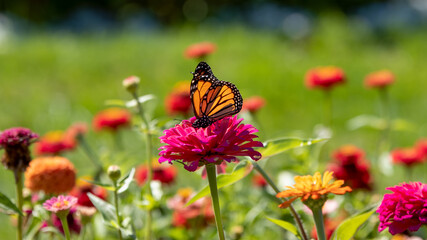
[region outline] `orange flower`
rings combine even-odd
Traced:
[[[347,192],[351,192],[352,190],[349,186],[341,187],[344,183],[344,180],[331,181],[333,178],[333,172],[326,171],[323,175],[323,179],[319,172],[315,172],[314,176],[309,175],[303,176],[295,176],[294,180],[295,182],[294,186],[287,186],[288,190],[283,191],[277,194],[276,197],[281,198],[286,198],[290,197],[292,198],[279,205],[280,208],[284,208],[289,207],[292,202],[300,197],[303,202],[310,199],[315,200],[319,200],[320,206],[324,206],[323,205],[327,198],[327,194],[331,193],[333,194],[342,195]]]
[[[95,130],[108,130],[115,131],[119,128],[122,127],[129,126],[131,121],[131,113],[128,111],[124,109],[118,108],[108,108],[96,114],[93,120],[93,126]]]
[[[185,82],[178,82],[174,87],[171,93],[167,96],[165,100],[165,104],[166,110],[169,115],[175,115],[179,114],[186,115],[188,114],[190,110],[192,105],[190,97],[190,85],[187,81]]]
[[[193,44],[188,47],[187,48],[184,53],[184,56],[187,58],[203,58],[212,53],[216,51],[216,47],[217,48],[215,44],[210,42],[202,42],[194,44]]]
[[[43,157],[37,158],[31,161],[30,164],[25,173],[25,186],[32,191],[43,191],[48,194],[55,194],[64,193],[70,191],[74,187],[76,179],[76,171],[72,163],[68,159],[61,157],[55,156],[57,157]]]
[[[261,108],[265,106],[266,102],[265,99],[259,96],[254,96],[244,100],[243,104],[242,111],[246,110],[252,113],[254,113],[261,109]]]
[[[45,135],[40,138],[39,142],[37,142],[35,148],[36,148],[36,152],[38,155],[51,154],[56,155],[60,154],[65,151],[71,150],[75,148],[76,144],[75,140],[71,138],[65,133],[62,131],[52,131],[45,134]]]
[[[314,68],[310,70],[306,73],[305,79],[305,83],[307,87],[311,89],[316,88],[327,90],[334,86],[335,85],[340,84],[345,82],[345,75],[342,69],[339,68],[334,66],[327,66],[325,67],[320,67]]]
[[[395,79],[395,77],[391,71],[387,70],[380,70],[382,71],[373,72],[366,76],[364,84],[365,83],[366,88],[383,88],[393,83]]]

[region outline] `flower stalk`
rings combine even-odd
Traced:
[[[318,238],[318,240],[326,240],[326,239],[323,216],[322,211],[322,207],[311,208],[312,211],[315,224]]]
[[[146,118],[144,114],[142,105],[139,100],[136,90],[131,92],[131,93],[133,97],[136,102],[138,110],[138,113],[141,119],[144,123],[146,127],[145,132],[144,130],[145,135],[146,145],[146,152],[147,164],[148,168],[146,182],[146,187],[148,191],[149,196],[152,196],[151,185],[151,183],[153,175],[153,171],[151,163],[152,155],[152,139],[149,122],[147,118]],[[146,217],[145,238],[145,239],[149,240],[152,238],[151,233],[151,228],[152,216],[151,209],[148,209]]]
[[[23,202],[23,188],[22,173],[20,170],[16,170],[14,171],[15,179],[16,190],[17,202],[17,206],[20,212],[22,212]],[[23,238],[23,215],[19,214],[18,215],[18,219],[17,234],[17,238],[18,240],[22,240]]]
[[[56,215],[58,216],[61,222],[64,232],[66,239],[69,240],[71,239],[69,228],[67,220],[67,216],[68,214],[66,215],[60,214]]]
[[[331,128],[332,128],[333,120],[332,121],[333,116],[332,105],[332,95],[330,90],[329,89],[324,91],[324,102],[323,100],[324,108],[324,117],[325,125]]]
[[[296,223],[299,230],[301,236],[303,240],[309,240],[303,225],[300,217],[296,211],[291,204],[289,207],[289,208],[294,219]],[[255,170],[262,175],[267,182],[273,189],[276,193],[279,193],[280,191],[277,187],[272,180],[264,170],[260,167],[258,163],[252,160],[251,161],[251,162]],[[282,203],[285,201],[280,200],[281,204]]]
[[[124,239],[122,237],[121,229],[122,227],[121,220],[119,212],[119,207],[118,196],[118,192],[117,194],[118,189],[117,180],[113,180],[114,188],[114,195],[115,213],[116,213],[118,228],[119,226],[118,231],[119,238],[120,240]]]
[[[221,215],[220,210],[219,200],[218,193],[216,177],[216,165],[211,163],[206,165],[206,168],[208,179],[210,189],[212,200],[214,211],[215,216],[215,220],[219,237],[220,240],[225,240],[225,237],[223,228]]]

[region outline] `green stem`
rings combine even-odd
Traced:
[[[391,127],[391,126],[390,103],[388,93],[388,89],[386,88],[382,88],[380,89],[379,89],[381,108],[381,117],[386,120],[385,121],[385,126],[381,134],[378,150],[379,154],[388,151],[389,147],[389,138]]]
[[[92,149],[88,143],[83,135],[79,134],[77,137],[78,142],[79,142],[81,147],[88,157],[97,168],[97,170],[95,176],[95,180],[99,180],[99,178],[103,170],[102,164],[97,155]]]
[[[332,101],[331,90],[325,90],[324,93],[324,117],[325,125],[329,127],[330,128],[332,128],[333,122],[332,117],[333,119],[332,108]]]
[[[326,240],[326,238],[324,226],[324,223],[322,209],[321,207],[319,208],[312,209],[312,211],[316,228],[318,240]]]
[[[59,215],[58,217],[59,217],[62,224],[62,226],[66,239],[69,240],[71,239],[69,228],[67,220],[67,215],[63,216]]]
[[[302,221],[300,217],[296,211],[291,204],[289,207],[291,213],[296,223],[299,230],[301,236],[303,240],[309,240],[309,239],[306,234],[306,232],[302,223]],[[252,160],[251,161],[251,162],[255,170],[257,170],[264,178],[267,182],[273,189],[276,193],[279,193],[280,191],[268,175],[258,164],[258,163]],[[285,201],[281,200],[279,200],[283,203]]]
[[[225,237],[222,222],[220,210],[219,200],[218,193],[216,177],[216,165],[211,163],[206,165],[206,169],[209,183],[210,190],[213,204],[214,211],[216,224],[218,232],[219,238],[221,240],[225,240]]]
[[[119,239],[122,240],[122,235],[120,227],[121,228],[122,228],[120,215],[119,212],[119,207],[118,196],[117,189],[118,191],[117,181],[114,181],[114,197],[115,209],[117,221],[117,223],[119,227],[118,231]]]
[[[22,211],[23,203],[23,190],[22,171],[21,171],[18,169],[14,171],[16,187],[17,202],[17,206],[19,210],[19,211],[24,212]],[[23,238],[23,216],[19,214],[18,215],[18,219],[17,234],[17,238],[18,240],[22,240]]]
[[[124,149],[123,144],[123,142],[119,131],[118,130],[113,132],[112,132],[114,140],[115,145],[117,150],[120,151],[122,151]]]
[[[135,90],[132,94],[133,97],[136,102],[138,110],[138,113],[141,119],[144,123],[146,127],[145,132],[144,130],[145,135],[146,145],[146,153],[148,172],[147,171],[146,187],[148,191],[149,196],[152,196],[151,185],[152,177],[153,173],[151,161],[152,157],[152,137],[150,129],[149,121],[148,120],[145,116],[143,110],[142,104],[139,101],[138,95],[137,94]],[[145,239],[147,240],[151,240],[152,238],[151,233],[152,215],[151,208],[149,208],[147,212],[146,218],[145,229]]]

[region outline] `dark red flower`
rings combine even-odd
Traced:
[[[366,87],[369,88],[383,88],[390,85],[394,82],[395,78],[395,77],[391,71],[387,70],[382,70],[380,71],[374,72],[367,75],[364,82]]]
[[[183,189],[180,189],[176,195],[172,198],[168,200],[167,204],[170,209],[174,210],[172,217],[172,222],[173,226],[178,227],[183,227],[187,228],[198,227],[202,228],[207,226],[214,221],[215,216],[212,208],[212,204],[210,198],[204,197],[189,205],[190,206],[185,206],[188,201],[192,195],[192,190],[187,188]]]
[[[263,107],[264,107],[266,103],[265,99],[259,96],[254,96],[244,100],[243,104],[242,111],[248,111],[252,113],[256,113],[258,111]]]
[[[392,158],[393,163],[398,164],[402,164],[406,166],[406,167],[410,167],[414,165],[415,164],[422,163],[424,159],[424,154],[421,152],[415,147],[410,147],[412,148],[400,148],[396,149],[391,152]]]
[[[370,173],[370,168],[368,162],[365,158],[365,154],[363,150],[358,148],[353,145],[345,145],[336,150],[333,154],[334,161],[329,165],[328,169],[334,172],[336,178],[340,179],[345,181],[346,185],[350,186],[353,189],[361,189],[372,190],[372,177]]]
[[[252,182],[254,186],[259,187],[266,187],[268,183],[267,182],[262,175],[258,174],[255,174],[252,178]]]
[[[29,148],[30,144],[38,138],[37,134],[26,128],[17,127],[7,129],[0,133],[0,149],[5,148],[5,153],[1,160],[5,167],[11,170],[16,171],[25,171],[29,164],[31,160],[31,156]]]
[[[35,147],[36,149],[36,153],[39,155],[50,155],[48,154],[58,155],[66,151],[73,150],[76,146],[76,144],[75,139],[71,138],[71,136],[67,136],[63,131],[51,131],[42,136],[38,142],[37,142]]]
[[[175,167],[167,164],[159,164],[158,161],[152,163],[153,176],[152,179],[168,185],[174,182],[177,174],[177,171]],[[144,184],[146,180],[148,172],[148,167],[145,165],[140,165],[136,170],[135,177],[136,181],[140,186]]]
[[[338,84],[341,84],[345,82],[345,75],[342,69],[339,68],[334,66],[328,66],[324,67],[320,67],[314,68],[310,70],[306,73],[305,79],[305,83],[307,87],[311,89],[316,88],[327,90]]]
[[[263,143],[253,140],[258,137],[254,133],[259,131],[250,124],[241,124],[242,119],[236,117],[227,117],[215,122],[206,128],[194,128],[191,124],[197,119],[194,117],[189,120],[183,120],[182,123],[164,131],[165,135],[160,137],[160,142],[167,144],[161,147],[159,162],[166,162],[173,163],[173,161],[182,161],[186,170],[190,171],[194,171],[200,166],[210,163],[221,164],[224,160],[228,162],[237,160],[237,156],[248,156],[255,160],[261,159],[261,154],[253,149],[255,147],[262,147]]]
[[[72,191],[68,194],[77,198],[77,205],[81,206],[90,207],[94,207],[87,194],[90,193],[100,198],[101,199],[106,200],[108,193],[106,192],[108,191],[103,188],[99,186],[94,185],[88,182],[84,181],[84,179],[86,179],[90,180],[90,178],[83,178],[78,180],[76,186],[71,190]]]
[[[187,48],[184,53],[184,56],[187,58],[203,58],[216,51],[216,47],[217,48],[215,44],[210,42],[201,42],[199,43],[193,44],[188,47]]]
[[[94,129],[98,131],[101,130],[105,130],[116,131],[120,128],[129,126],[131,122],[131,117],[132,117],[130,112],[124,109],[118,108],[111,108],[101,111],[95,115],[93,121],[93,125]]]
[[[181,114],[185,116],[189,113],[192,106],[191,100],[190,97],[190,84],[187,82],[179,82],[173,89],[171,93],[167,96],[165,100],[165,104],[166,110],[169,115],[174,115]]]
[[[420,182],[413,182],[408,184],[406,183],[385,189],[392,191],[394,193],[385,194],[380,206],[377,210],[380,222],[378,229],[380,232],[388,228],[389,232],[393,235],[407,231],[416,232],[423,225],[427,225],[427,185]]]

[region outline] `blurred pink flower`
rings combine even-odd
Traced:
[[[39,137],[36,133],[33,133],[30,129],[19,127],[7,129],[0,133],[0,149],[5,149],[5,153],[1,160],[5,167],[11,170],[24,171],[28,166],[31,160],[31,156],[29,148],[29,145]]]
[[[264,98],[259,96],[254,96],[244,100],[243,104],[242,111],[248,111],[251,113],[255,113],[265,106],[266,102]]]
[[[233,117],[227,117],[215,122],[206,128],[193,128],[192,123],[197,119],[194,117],[189,120],[183,120],[182,123],[164,131],[165,135],[160,137],[160,142],[167,144],[161,147],[159,162],[163,162],[182,161],[186,170],[191,171],[195,171],[198,166],[202,166],[208,163],[214,163],[218,165],[225,161],[229,162],[237,160],[237,156],[248,156],[255,160],[261,159],[261,154],[253,149],[255,147],[263,147],[262,143],[253,139],[258,137],[254,133],[259,131],[250,124],[240,124],[243,119],[239,119],[235,116]]]
[[[421,226],[427,224],[427,185],[420,182],[413,182],[408,184],[406,183],[385,189],[392,191],[393,193],[389,194],[385,194],[380,206],[377,210],[380,222],[378,229],[380,232],[384,230],[388,227],[389,232],[393,235],[405,232],[406,230],[414,232],[418,230]]]
[[[43,207],[47,210],[56,213],[62,211],[67,211],[71,209],[77,202],[77,198],[70,196],[59,195],[58,197],[52,197],[51,199],[47,200],[43,203]]]
[[[402,164],[406,166],[407,167],[411,167],[415,164],[422,163],[424,159],[424,154],[415,147],[410,147],[412,148],[400,148],[396,149],[391,152],[392,160],[393,163],[398,164]]]

